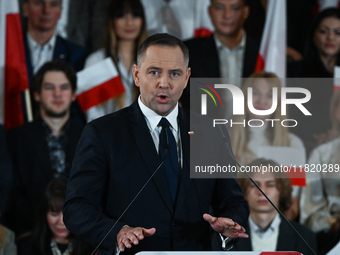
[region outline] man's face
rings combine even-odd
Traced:
[[[190,68],[187,68],[184,56],[179,46],[173,47],[151,45],[142,56],[140,66],[134,65],[133,72],[135,83],[140,89],[142,103],[153,111],[162,116],[168,115],[175,107],[183,91],[187,84],[190,73]]]
[[[41,32],[48,31],[55,29],[57,22],[60,17],[62,8],[61,5],[61,0],[29,0],[23,4],[23,11],[24,15],[28,20],[28,27],[31,31],[31,29],[41,31]]]
[[[249,208],[251,213],[270,213],[276,210],[273,207],[266,199],[262,194],[251,182],[247,189],[245,197],[248,203]],[[261,173],[255,173],[252,178],[277,207],[279,203],[280,193],[277,187],[275,179],[272,173],[267,172],[263,174]]]
[[[70,105],[75,99],[75,94],[72,90],[71,84],[64,73],[60,71],[47,71],[44,76],[40,93],[35,92],[34,95],[35,100],[40,103],[40,111],[42,116],[47,116],[57,118],[63,117],[69,113]]]
[[[240,32],[243,27],[243,25],[249,14],[249,7],[244,4],[243,0],[213,0],[211,6],[209,6],[209,14],[211,18],[213,24],[215,28],[216,33],[225,36],[236,36]]]

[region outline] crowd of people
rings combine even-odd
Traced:
[[[340,93],[334,85],[335,67],[340,65],[340,9],[336,0],[332,6],[322,6],[322,1],[313,0],[287,1],[287,59],[278,61],[287,61],[287,79],[280,79],[275,73],[255,70],[269,0],[20,0],[25,53],[34,121],[9,130],[0,127],[0,254],[90,254],[111,224],[116,220],[145,178],[144,173],[134,174],[137,167],[153,168],[151,156],[159,157],[150,146],[154,142],[157,152],[160,141],[158,137],[163,132],[154,120],[154,113],[164,116],[169,114],[170,132],[174,134],[178,152],[179,170],[189,169],[188,141],[179,134],[188,127],[186,109],[201,114],[201,103],[193,101],[195,84],[188,78],[217,78],[222,81],[232,81],[244,95],[244,114],[232,115],[233,98],[231,93],[221,93],[223,107],[209,112],[210,117],[229,120],[235,123],[252,123],[252,125],[228,125],[231,146],[236,159],[241,165],[261,168],[266,165],[278,166],[287,163],[285,156],[304,155],[295,161],[304,166],[327,166],[327,172],[306,173],[301,184],[292,176],[285,173],[250,174],[254,180],[306,240],[310,248],[291,230],[289,225],[256,188],[250,180],[241,174],[227,181],[193,183],[194,189],[207,188],[205,196],[190,189],[182,190],[187,176],[181,174],[175,178],[180,179],[173,201],[186,204],[187,208],[177,212],[183,221],[173,219],[163,207],[155,206],[143,213],[137,210],[144,202],[154,203],[162,201],[163,197],[153,199],[152,195],[162,189],[157,184],[146,189],[149,199],[138,201],[118,225],[114,247],[124,253],[147,249],[149,244],[156,242],[155,246],[174,250],[195,247],[201,249],[252,251],[295,251],[311,255],[310,249],[321,255],[330,251],[340,240]],[[108,58],[112,60],[125,92],[83,112],[77,100],[77,73]],[[301,87],[311,92],[311,99],[303,105],[313,116],[306,116],[299,107],[290,104],[287,114],[283,114],[283,87]],[[174,109],[179,113],[178,124],[172,108],[165,110],[156,106],[148,95],[154,93],[153,83],[166,72],[160,66],[170,69],[168,73],[160,80],[160,89],[169,83],[170,95],[163,91],[158,99],[165,104],[174,97]],[[217,234],[199,244],[188,237],[206,238],[207,222]],[[142,228],[143,238],[155,238],[138,245],[137,239],[126,235],[138,235],[134,226]],[[219,196],[222,185],[234,186],[234,193],[225,198]],[[288,119],[296,120],[298,124],[293,128],[282,124]],[[129,120],[135,116],[140,129],[136,131]],[[104,242],[105,252],[113,252],[111,243]],[[272,109],[275,103],[276,109],[264,115],[254,113]],[[132,140],[140,130],[144,140]],[[146,141],[148,127],[152,138],[151,143]],[[178,197],[189,193],[190,202]],[[204,216],[190,210],[208,213],[209,207],[214,209]],[[137,149],[141,146],[145,152],[140,158]],[[173,233],[183,237],[186,243],[177,240]],[[167,223],[170,218],[172,229],[169,236]],[[139,114],[143,114],[147,125],[142,124]],[[188,230],[187,219],[195,230]],[[63,204],[67,219],[63,222]],[[139,216],[144,220],[130,220]],[[226,206],[227,202],[240,205]],[[299,99],[299,95],[291,93],[294,98]],[[167,240],[175,240],[170,246]]]

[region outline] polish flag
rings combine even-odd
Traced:
[[[103,103],[111,99],[120,95],[125,92],[123,84],[121,80],[118,72],[111,58],[107,58],[77,73],[77,99],[83,111],[85,112],[91,108]]]
[[[6,130],[20,125],[24,123],[24,115],[30,121],[32,118],[30,107],[29,87],[27,70],[25,58],[25,54],[22,29],[19,11],[18,1],[0,0],[0,100],[1,104],[0,109],[0,123],[4,123]],[[23,110],[26,109],[27,113],[25,115]],[[24,101],[26,104],[22,105]]]
[[[268,0],[268,5],[267,9],[265,25],[262,37],[259,54],[257,60],[255,70],[256,72],[264,70],[268,72],[272,72],[276,74],[279,78],[286,78],[286,0]]]
[[[318,15],[317,14],[325,9],[333,7],[335,7],[339,8],[340,6],[340,1],[338,0],[318,0],[316,4],[315,5],[313,12],[314,16]]]
[[[195,26],[194,37],[207,37],[211,35],[214,28],[211,21],[208,11],[208,7],[210,6],[210,0],[196,0],[195,3],[195,14],[194,12],[195,18]]]

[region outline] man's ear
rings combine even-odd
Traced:
[[[23,16],[27,18],[28,16],[28,2],[24,2],[22,6],[23,14]]]
[[[140,72],[139,68],[137,64],[134,64],[133,69],[133,76],[135,83],[137,87],[140,87],[139,70]]]
[[[190,78],[191,72],[191,68],[189,67],[188,66],[186,74],[185,87],[184,88],[187,86],[189,78]]]
[[[248,5],[244,6],[244,21],[249,17],[250,9]]]
[[[73,94],[71,98],[71,99],[73,103],[76,99],[76,93],[74,92],[71,93]]]
[[[40,102],[40,100],[41,98],[39,93],[35,91],[33,94],[34,99],[36,102]]]

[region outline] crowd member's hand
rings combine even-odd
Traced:
[[[240,237],[241,238],[247,238],[249,237],[245,232],[245,228],[240,225],[232,220],[232,219],[228,218],[218,217],[220,218],[214,217],[208,214],[204,214],[203,217],[206,221],[210,223],[211,227],[217,232],[220,233],[225,236],[231,238],[236,238]]]
[[[288,62],[299,61],[303,59],[303,58],[302,54],[298,51],[291,47],[287,46],[286,50],[286,54],[288,59]]]
[[[144,237],[152,236],[156,231],[156,229],[154,228],[147,229],[140,227],[134,227],[124,226],[119,232],[117,235],[117,243],[120,251],[122,252],[127,248],[131,248],[132,244],[137,245],[139,244],[139,241],[144,239]]]

